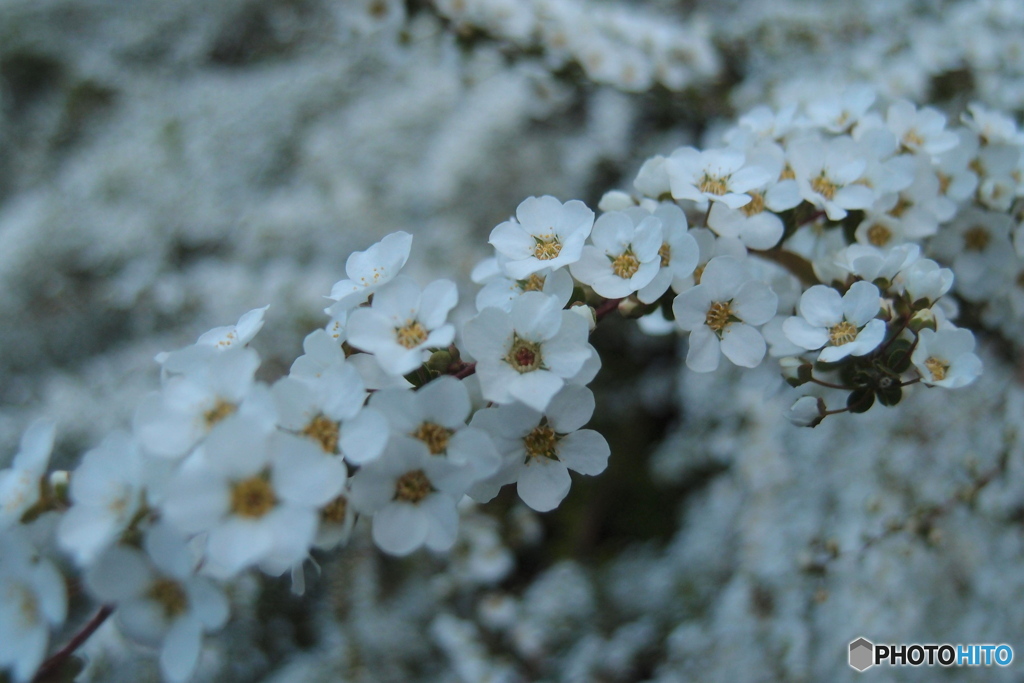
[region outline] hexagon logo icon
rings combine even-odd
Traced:
[[[861,673],[873,665],[873,643],[861,637],[849,643],[849,665]]]

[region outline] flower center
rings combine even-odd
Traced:
[[[623,279],[629,279],[636,273],[641,264],[631,250],[627,250],[612,260],[612,270],[615,275]]]
[[[531,275],[527,279],[518,281],[518,284],[522,292],[542,291],[546,280],[545,276],[540,275],[535,273]]]
[[[550,260],[556,258],[560,253],[562,246],[556,235],[541,237],[534,237],[535,242],[534,255],[538,260]]]
[[[907,210],[913,206],[913,202],[901,196],[896,204],[889,212],[889,214],[897,218],[901,217]]]
[[[231,509],[236,515],[253,519],[261,518],[274,508],[277,502],[276,496],[266,474],[260,474],[233,484],[231,494]]]
[[[764,197],[762,193],[756,192],[750,192],[751,201],[739,209],[748,217],[754,216],[763,212],[765,208]]]
[[[841,346],[854,341],[857,337],[858,329],[851,323],[844,320],[829,329],[830,342],[834,346]]]
[[[909,148],[922,146],[925,142],[924,138],[918,133],[916,129],[911,128],[903,136],[902,141],[905,146]]]
[[[795,179],[796,176],[794,170],[787,163],[779,176],[779,181]]]
[[[699,184],[698,189],[703,193],[712,194],[718,196],[724,195],[727,191],[727,178],[712,175],[705,172]]]
[[[207,429],[211,429],[215,425],[236,412],[237,406],[218,397],[214,406],[203,413]]]
[[[658,252],[660,259],[660,265],[662,268],[670,266],[671,254],[671,248],[668,242],[663,242]]]
[[[437,424],[425,421],[410,435],[426,444],[429,450],[432,455],[438,455],[444,453],[448,445],[450,439],[454,432],[453,430],[447,429]]]
[[[167,578],[159,578],[154,581],[147,592],[147,596],[159,604],[162,608],[165,620],[170,620],[182,614],[187,610],[188,604],[187,595],[179,583]]]
[[[415,470],[406,473],[397,479],[395,490],[395,500],[403,501],[413,503],[418,503],[430,494],[433,490],[432,484],[426,475],[422,470]]]
[[[504,360],[512,366],[517,371],[521,373],[531,372],[540,368],[542,364],[542,357],[540,345],[520,338],[515,334],[512,346]]]
[[[5,603],[17,605],[17,613],[22,621],[17,625],[28,629],[35,627],[40,621],[39,602],[34,592],[25,584],[18,582],[10,583],[8,589],[2,597]]]
[[[339,524],[345,521],[347,513],[348,502],[346,496],[338,496],[321,509],[320,514],[321,520],[327,523]]]
[[[832,200],[838,188],[836,184],[829,180],[823,170],[820,175],[812,179],[810,183],[812,190],[819,194],[827,200]]]
[[[310,421],[302,431],[304,435],[319,442],[325,452],[332,454],[336,453],[339,440],[339,431],[340,427],[339,423],[331,420],[322,414],[319,414]]]
[[[410,320],[404,327],[396,328],[396,338],[398,343],[405,348],[410,349],[414,348],[425,342],[428,336],[427,332],[421,323],[415,320]]]
[[[950,366],[948,363],[933,356],[930,356],[925,360],[924,364],[931,374],[934,381],[940,381],[944,380]]]
[[[693,277],[695,285],[701,283],[701,280],[706,264],[701,264],[696,267],[693,273]]]
[[[991,239],[990,232],[984,227],[980,225],[971,228],[965,231],[963,236],[964,246],[966,250],[979,252],[984,251]]]
[[[885,226],[879,223],[875,223],[868,228],[867,232],[867,236],[869,243],[875,246],[880,247],[884,246],[889,243],[892,238],[892,231]]]
[[[557,448],[558,436],[551,427],[545,424],[540,424],[529,433],[523,439],[525,445],[527,457],[527,462],[532,458],[544,457],[553,460],[558,460],[557,453]]]
[[[713,302],[707,311],[705,324],[716,332],[720,332],[730,321],[732,314],[730,306],[730,302]]]
[[[937,175],[939,183],[939,193],[945,196],[953,180],[952,176],[946,174],[941,172],[937,172]]]

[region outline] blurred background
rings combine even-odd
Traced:
[[[786,105],[866,82],[881,94],[939,106],[953,121],[974,100],[1017,117],[1024,108],[1024,3],[1018,1],[623,0],[221,0],[216,3],[152,0],[0,0],[0,466],[13,454],[25,425],[45,414],[59,423],[55,465],[68,466],[112,429],[127,427],[140,397],[157,386],[156,353],[190,344],[202,332],[269,303],[266,326],[253,344],[265,361],[259,376],[270,381],[286,373],[306,334],[324,324],[324,296],[343,275],[346,256],[399,229],[416,235],[409,271],[421,281],[448,276],[460,284],[462,318],[472,311],[471,268],[489,253],[487,234],[527,196],[545,194],[595,204],[607,189],[629,189],[642,160],[684,144],[717,144],[716,134],[755,104]],[[695,375],[682,368],[676,339],[644,336],[629,321],[613,320],[594,335],[605,365],[594,386],[599,407],[592,423],[612,444],[610,470],[593,480],[580,477],[558,511],[537,516],[507,492],[489,506],[465,509],[459,544],[449,556],[386,557],[371,547],[362,524],[349,547],[308,568],[309,595],[293,597],[287,579],[246,578],[232,589],[235,614],[223,633],[207,641],[197,681],[853,681],[845,656],[848,641],[1018,644],[1022,637],[1024,481],[1018,341],[1010,335],[980,337],[986,374],[972,386],[943,396],[919,387],[898,408],[830,419],[815,430],[798,430],[780,418],[788,403],[771,395],[772,369]],[[86,648],[91,664],[82,681],[159,681],[155,662],[105,627]],[[890,680],[1021,680],[1009,670],[891,670]]]

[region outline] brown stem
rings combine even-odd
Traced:
[[[471,363],[465,363],[456,371],[451,373],[452,376],[458,379],[464,379],[476,373],[476,362]]]
[[[44,683],[52,674],[56,673],[71,656],[85,641],[89,639],[114,611],[114,605],[104,605],[97,612],[67,644],[43,662],[32,681],[36,683]]]
[[[617,310],[619,303],[623,300],[620,298],[618,299],[607,299],[595,309],[595,318],[598,322],[613,311]]]
[[[814,383],[824,387],[848,391],[853,388],[841,385],[824,381],[811,376],[810,381]]]

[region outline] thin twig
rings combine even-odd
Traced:
[[[50,676],[58,671],[71,656],[106,620],[114,611],[114,605],[104,605],[98,611],[66,645],[43,662],[33,679],[33,683],[43,683]]]

